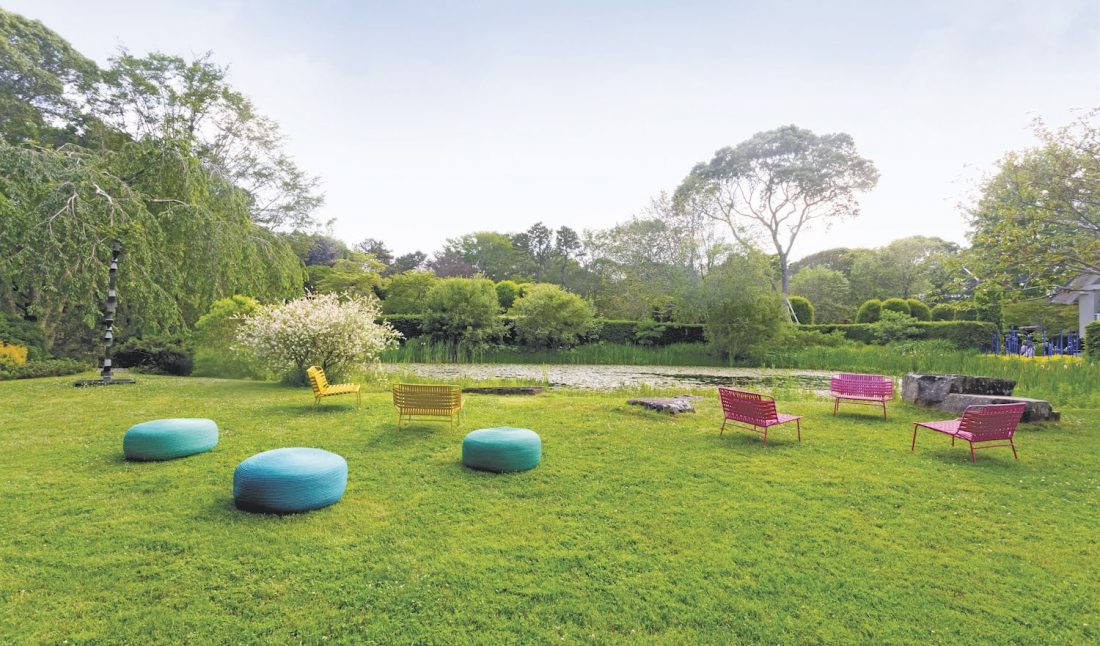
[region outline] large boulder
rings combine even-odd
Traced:
[[[952,374],[926,374],[910,373],[904,376],[902,383],[902,400],[924,406],[936,406],[943,402],[949,394],[968,394],[1006,397],[1011,396],[1016,382],[1010,379]]]
[[[1056,421],[1060,420],[1060,413],[1053,411],[1051,404],[1047,401],[1021,397],[1008,397],[992,395],[962,394],[949,394],[938,407],[943,410],[961,415],[970,406],[979,405],[1024,403],[1026,407],[1021,422]]]

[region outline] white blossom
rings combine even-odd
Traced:
[[[400,335],[387,323],[376,323],[381,314],[380,301],[373,297],[326,294],[312,294],[281,304],[263,307],[244,321],[237,334],[238,343],[252,351],[267,368],[288,375],[292,381],[304,382],[306,368],[312,365],[322,366],[329,375],[341,375],[353,369],[363,368],[375,361],[382,351],[397,344]]]

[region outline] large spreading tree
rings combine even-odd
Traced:
[[[679,202],[693,201],[710,217],[726,225],[734,239],[744,247],[751,248],[763,243],[773,248],[778,258],[783,294],[788,292],[790,255],[799,235],[817,221],[829,222],[839,218],[859,215],[858,195],[873,188],[877,184],[878,173],[872,162],[858,155],[852,136],[842,133],[821,135],[790,125],[757,134],[736,146],[720,149],[710,161],[697,164],[676,191]]]
[[[1037,295],[1048,293],[1080,272],[1100,272],[1100,109],[1094,109],[1066,127],[1051,130],[1041,123],[1035,127],[1040,146],[1006,155],[999,164],[998,172],[984,183],[980,198],[970,212],[972,246],[968,259],[976,273],[984,280],[992,280],[1011,290]]]

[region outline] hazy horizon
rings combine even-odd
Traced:
[[[3,7],[42,22],[102,65],[122,44],[138,55],[154,50],[188,56],[212,51],[215,63],[230,66],[230,82],[283,127],[289,150],[303,169],[321,177],[327,200],[318,219],[335,219],[332,234],[350,243],[378,237],[398,253],[439,250],[445,239],[480,230],[519,232],[537,221],[581,230],[609,227],[638,213],[662,190],[672,191],[694,164],[761,131],[792,123],[820,134],[846,131],[881,173],[880,185],[863,197],[861,218],[802,234],[794,257],[837,246],[878,246],[907,235],[931,235],[963,243],[967,229],[958,204],[968,200],[976,183],[1005,153],[1034,144],[1031,123],[1038,117],[1057,127],[1100,102],[1100,4],[1081,0],[1037,4],[1017,1],[878,3],[559,2],[531,7],[505,3],[322,3],[170,1],[150,5],[132,0],[100,2],[8,0]]]

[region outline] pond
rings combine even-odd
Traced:
[[[519,364],[441,364],[400,363],[382,365],[384,371],[397,374],[408,372],[418,376],[442,381],[464,379],[479,381],[500,380],[531,382],[552,387],[566,387],[599,390],[642,387],[659,388],[695,388],[720,385],[763,388],[786,387],[804,390],[827,391],[832,373],[827,371],[774,369],[667,366],[589,365]]]

